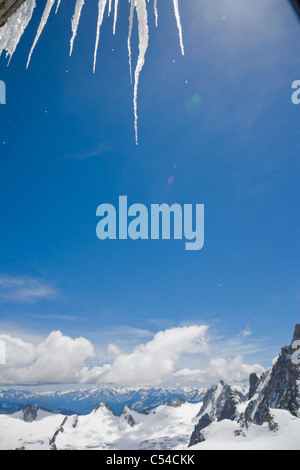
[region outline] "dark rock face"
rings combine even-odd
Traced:
[[[25,422],[30,423],[36,420],[38,408],[32,406],[28,404],[23,410],[23,418]]]
[[[300,340],[300,324],[297,324],[295,327],[295,329],[293,337],[293,341],[295,341]]]
[[[33,406],[29,404],[27,404],[23,410],[23,417],[24,421],[30,423],[36,420],[38,411],[41,410],[41,411],[50,412],[49,410],[44,407],[41,407]]]
[[[239,392],[233,389],[222,381],[218,385],[211,388],[204,397],[202,406],[197,416],[199,419],[191,436],[189,445],[191,446],[206,440],[202,431],[214,421],[221,421],[225,419],[234,420],[237,415],[237,405],[244,401],[244,396]]]
[[[168,403],[165,405],[176,408],[179,407],[185,403],[186,403],[186,400],[182,399],[183,398],[179,398],[175,400],[170,403]]]
[[[121,414],[131,427],[135,426],[136,423],[131,413],[132,409],[130,406],[125,406]]]
[[[132,427],[136,424],[134,418],[133,419],[132,415],[128,415],[128,417],[126,417],[126,419],[129,425]]]
[[[254,395],[256,391],[258,386],[259,380],[258,375],[257,377],[256,373],[251,373],[249,379],[249,386],[250,384],[249,390],[249,394],[248,399],[250,400]]]
[[[300,325],[296,325],[292,343],[290,346],[282,348],[281,353],[273,367],[262,375],[256,387],[256,396],[251,400],[246,409],[244,416],[247,421],[251,421],[259,425],[269,421],[269,408],[282,409],[286,410],[295,416],[299,416],[300,402],[300,365],[293,360],[293,354],[295,349],[292,345],[294,341],[298,340],[300,335]]]
[[[56,431],[53,436],[50,440],[49,443],[51,450],[57,450],[55,442],[56,438],[57,437],[59,433],[63,433],[64,431],[64,426],[68,419],[68,417],[66,416],[63,421],[61,425]]]

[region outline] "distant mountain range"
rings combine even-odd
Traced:
[[[202,399],[207,389],[188,388],[190,387],[177,389],[171,388],[143,388],[139,389],[127,388],[103,387],[96,388],[55,392],[53,391],[36,393],[24,390],[17,390],[13,389],[5,390],[0,390],[0,413],[5,413],[10,414],[22,409],[28,404],[39,407],[44,407],[56,413],[62,413],[66,415],[75,414],[88,414],[102,402],[111,407],[115,414],[120,414],[126,405],[139,412],[144,410],[148,410],[158,406],[173,402],[174,400],[181,399],[191,403],[199,403]]]

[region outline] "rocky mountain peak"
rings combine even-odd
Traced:
[[[246,421],[250,421],[260,425],[265,422],[269,422],[270,412],[270,408],[283,409],[288,411],[295,416],[300,417],[300,366],[299,361],[295,361],[295,348],[293,345],[294,341],[300,340],[300,324],[296,325],[291,345],[282,348],[281,352],[272,368],[264,373],[255,387],[255,391],[251,397],[248,405],[245,411],[244,417]]]
[[[94,409],[94,413],[95,413],[101,409],[103,409],[107,410],[113,414],[114,416],[115,414],[113,410],[108,404],[104,402],[100,402],[98,406]]]
[[[186,400],[185,400],[181,398],[178,398],[176,399],[171,402],[166,404],[167,406],[172,407],[179,407],[186,403]]]
[[[36,420],[37,416],[38,408],[30,405],[31,404],[27,404],[23,410],[23,418],[25,422],[30,423]]]
[[[293,337],[293,341],[300,340],[300,324],[296,324],[294,333]]]
[[[233,389],[222,380],[215,386],[208,390],[204,397],[202,406],[197,416],[198,420],[190,439],[190,446],[194,445],[203,441],[205,438],[203,430],[214,421],[221,421],[225,419],[234,420],[237,416],[237,408],[238,404],[245,400],[244,396],[238,391]]]
[[[23,409],[23,420],[26,422],[30,423],[36,420],[38,415],[38,412],[41,411],[45,412],[50,413],[50,410],[42,406],[27,404]]]

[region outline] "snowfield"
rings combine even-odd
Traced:
[[[236,421],[224,420],[220,422],[213,422],[205,431],[205,441],[189,448],[192,450],[283,450],[300,450],[300,419],[293,416],[287,411],[283,410],[276,410],[272,409],[271,412],[279,426],[278,431],[270,431],[267,422],[260,426],[253,424],[249,426],[248,430],[240,429],[240,425]]]
[[[36,421],[29,423],[23,421],[23,411],[10,415],[0,415],[0,449],[50,450],[54,448],[60,450],[187,450],[201,404],[184,403],[180,406],[173,406],[163,405],[151,410],[148,414],[138,413],[125,406],[121,416],[116,416],[106,404],[101,404],[92,413],[82,416],[75,415],[69,416],[54,414],[39,410]],[[243,427],[236,421],[225,420],[211,423],[204,431],[205,441],[188,448],[191,451],[207,450],[300,450],[300,419],[293,416],[286,410],[272,410],[270,410],[279,429],[271,432],[267,423],[260,426],[251,423],[247,429]]]
[[[37,420],[31,423],[24,422],[22,412],[19,412],[13,415],[0,415],[0,450],[13,450],[24,447],[28,450],[49,450],[49,440],[63,421],[64,416],[51,414],[42,411],[38,411]]]

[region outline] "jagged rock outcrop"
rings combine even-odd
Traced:
[[[104,408],[105,408],[110,411],[114,416],[115,414],[113,410],[107,403],[103,402],[102,402],[94,409],[94,413],[96,413],[99,409]]]
[[[185,402],[186,404],[186,400],[182,399],[183,398],[179,398],[171,402],[166,404],[168,406],[176,408],[182,406]]]
[[[251,373],[249,379],[249,390],[248,399],[250,400],[254,395],[257,389],[259,382],[259,378],[256,373]]]
[[[300,417],[300,324],[296,324],[291,345],[281,349],[281,353],[276,360],[272,368],[263,373],[260,378],[253,372],[249,378],[249,392],[247,397],[246,408],[243,413],[238,413],[237,405],[244,400],[243,395],[236,390],[227,385],[222,381],[216,386],[210,389],[206,394],[203,400],[203,405],[197,417],[198,421],[190,439],[190,446],[197,444],[205,440],[205,430],[213,421],[222,421],[223,419],[236,420],[240,425],[240,430],[235,430],[235,436],[245,436],[245,431],[251,423],[258,425],[268,423],[269,429],[276,432],[279,429],[272,413],[272,409],[279,409],[286,410],[296,417]]]
[[[206,394],[203,399],[203,404],[197,416],[198,421],[191,436],[189,446],[192,446],[205,440],[203,430],[213,422],[216,421],[221,421],[225,419],[234,420],[237,416],[237,405],[244,401],[245,398],[239,391],[235,390],[228,385],[221,381],[218,385],[211,388]]]
[[[36,420],[37,416],[38,408],[30,405],[31,404],[27,404],[23,410],[23,418],[25,422],[30,423]]]
[[[121,414],[121,415],[128,423],[132,428],[136,423],[133,417],[131,411],[132,413],[132,408],[129,406],[125,406]]]
[[[50,412],[49,410],[44,407],[33,406],[29,404],[27,404],[23,409],[23,417],[24,421],[30,423],[36,420],[37,419],[38,411],[40,410],[46,412]]]
[[[300,340],[300,324],[297,324],[295,327],[295,329],[293,337],[293,341]]]
[[[64,426],[68,419],[68,417],[66,416],[63,421],[61,425],[56,431],[51,439],[50,438],[49,445],[51,450],[57,450],[55,442],[57,437],[59,433],[63,433],[64,431]]]
[[[264,373],[257,384],[255,392],[251,398],[244,414],[244,419],[259,425],[270,421],[270,408],[281,409],[287,410],[295,416],[300,417],[300,364],[295,361],[295,352],[297,348],[294,342],[300,340],[300,324],[296,325],[291,345],[283,348],[273,367]]]

